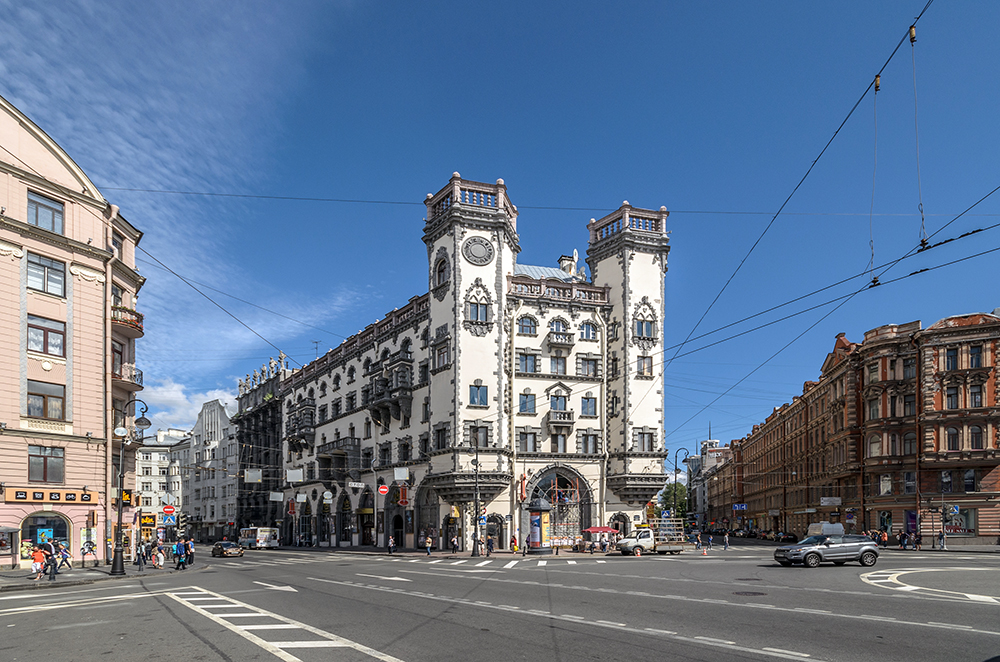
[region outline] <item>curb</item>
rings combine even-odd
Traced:
[[[180,570],[168,569],[140,573],[136,572],[119,576],[109,574],[101,570],[79,568],[79,570],[89,570],[97,576],[58,580],[53,582],[44,579],[37,582],[13,584],[0,584],[0,593],[20,591],[46,590],[64,587],[88,585],[103,581],[133,579],[158,576],[180,572]],[[206,567],[203,563],[194,568],[189,568],[196,571]]]

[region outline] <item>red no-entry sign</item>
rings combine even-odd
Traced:
[[[380,495],[384,495],[388,494],[390,488],[386,485],[382,485],[378,487],[378,491]]]
[[[171,505],[166,505],[162,508],[162,512],[167,515],[169,515],[174,514],[175,510],[175,507]]]

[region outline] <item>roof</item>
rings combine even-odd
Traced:
[[[564,282],[571,282],[577,279],[556,267],[547,267],[530,265],[516,264],[514,270],[514,275],[525,275],[537,279],[554,278]]]

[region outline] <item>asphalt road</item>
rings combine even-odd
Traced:
[[[374,660],[416,662],[493,659],[512,660],[759,660],[1000,661],[1000,555],[888,551],[872,569],[857,565],[783,568],[772,562],[770,547],[739,547],[703,555],[627,557],[572,554],[542,559],[501,554],[491,558],[404,555],[391,557],[321,551],[250,551],[243,559],[212,559],[202,552],[195,568],[174,574],[0,595],[0,660],[172,660],[303,660]]]

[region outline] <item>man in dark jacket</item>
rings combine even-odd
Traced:
[[[178,539],[178,540],[175,546],[174,555],[175,555],[176,563],[175,570],[182,570],[186,569],[186,560],[187,556],[185,540],[183,536]]]

